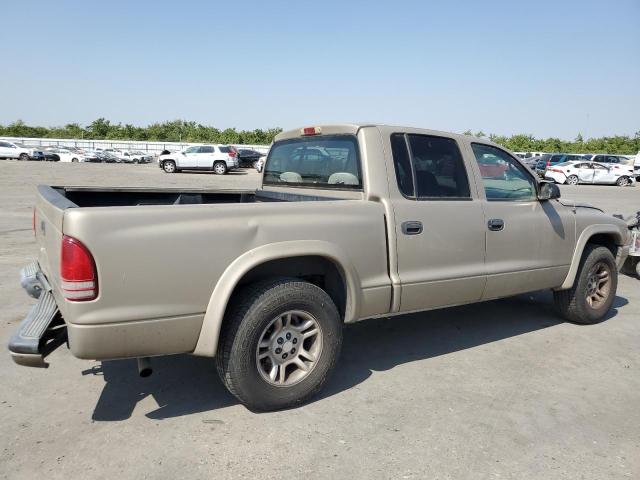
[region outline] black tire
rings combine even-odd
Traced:
[[[569,185],[578,185],[579,181],[579,178],[575,175],[570,175],[565,181],[566,184]]]
[[[72,163],[78,163],[78,159],[76,158],[72,158]]]
[[[29,155],[25,153],[23,153],[19,155],[19,160],[24,161],[28,161],[29,159]]]
[[[626,176],[621,176],[623,177],[619,177],[616,181],[616,185],[622,187],[623,187],[629,184],[629,178]]]
[[[555,291],[553,295],[556,308],[563,317],[569,321],[580,324],[594,324],[602,321],[610,309],[616,296],[618,277],[617,267],[614,256],[608,248],[594,244],[587,244],[584,250],[573,287],[567,290]],[[600,263],[608,268],[610,285],[607,296],[597,308],[589,305],[587,300],[590,274]]]
[[[223,175],[227,173],[228,169],[226,163],[222,161],[218,161],[213,164],[212,168],[215,174],[219,175]]]
[[[162,165],[164,172],[169,173],[176,173],[177,171],[176,165],[174,161],[172,160],[165,160]]]
[[[216,362],[219,375],[228,390],[250,409],[256,411],[268,411],[293,407],[301,404],[320,391],[337,362],[342,345],[342,321],[335,305],[326,292],[313,284],[294,278],[276,278],[252,284],[234,296],[225,316],[221,332]],[[255,353],[264,330],[276,317],[292,310],[300,310],[312,315],[320,327],[322,338],[322,350],[314,366],[306,376],[296,383],[289,385],[274,385],[267,382],[260,373]]]

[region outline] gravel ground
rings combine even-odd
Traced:
[[[53,353],[49,370],[30,369],[14,365],[7,354],[0,356],[0,478],[22,479],[261,478],[382,478],[479,479],[488,478],[539,479],[623,479],[640,477],[640,282],[623,276],[609,320],[591,327],[563,323],[553,312],[548,292],[444,310],[365,322],[347,327],[340,367],[321,396],[299,409],[267,414],[252,414],[227,393],[218,379],[211,360],[184,355],[156,359],[154,376],[140,380],[133,361],[93,362],[74,359],[64,347]],[[37,183],[76,185],[256,187],[260,176],[251,171],[221,177],[210,174],[165,175],[154,165],[53,164],[0,161],[0,297],[6,309],[0,325],[0,336],[4,344],[33,301],[19,287],[18,270],[36,255],[31,227],[31,208]],[[562,188],[563,195],[603,206],[608,212],[630,212],[640,209],[640,188],[582,187]]]

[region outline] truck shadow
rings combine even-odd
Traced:
[[[406,315],[399,317],[374,319],[345,327],[343,351],[337,370],[320,395],[311,402],[318,401],[363,383],[374,371],[385,371],[405,363],[432,358],[558,325],[564,322],[554,313],[550,292],[534,293],[485,303]],[[154,374],[148,378],[139,378],[135,360],[106,361],[87,370],[83,374],[103,375],[105,384],[92,415],[94,421],[120,421],[130,418],[138,402],[151,395],[159,407],[145,415],[149,418],[158,420],[209,411],[237,404],[237,400],[227,391],[217,376],[214,359],[182,355],[153,358]],[[615,316],[618,309],[629,302],[624,298],[617,296],[606,320]]]

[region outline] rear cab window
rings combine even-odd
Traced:
[[[264,169],[263,185],[279,186],[310,187],[316,188],[362,190],[363,185],[358,145],[355,135],[324,135],[295,138],[276,142],[271,148]]]

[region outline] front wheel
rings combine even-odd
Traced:
[[[621,187],[626,186],[629,182],[629,178],[625,176],[621,176],[623,177],[618,178],[616,182],[616,185]]]
[[[176,171],[176,165],[174,161],[172,160],[167,160],[163,162],[163,170],[167,173],[175,173]]]
[[[24,161],[28,161],[29,159],[29,155],[25,153],[23,153],[19,155],[19,160]]]
[[[554,292],[554,302],[561,315],[571,322],[582,324],[592,324],[601,322],[612,306],[616,294],[618,278],[617,268],[614,256],[610,250],[603,246],[588,243],[585,248],[573,287],[569,289]]]
[[[213,166],[213,171],[218,175],[223,175],[227,173],[227,167],[225,162],[215,162]]]
[[[579,178],[575,175],[571,175],[566,179],[565,183],[568,185],[577,185],[579,182]]]
[[[72,158],[72,163],[78,163],[78,159],[76,158]]]
[[[231,393],[250,409],[258,411],[268,411],[296,406],[313,396],[321,389],[336,364],[342,344],[342,321],[335,305],[327,293],[313,284],[294,278],[281,278],[268,280],[250,285],[236,296],[224,320],[217,355],[217,367],[220,377]]]

